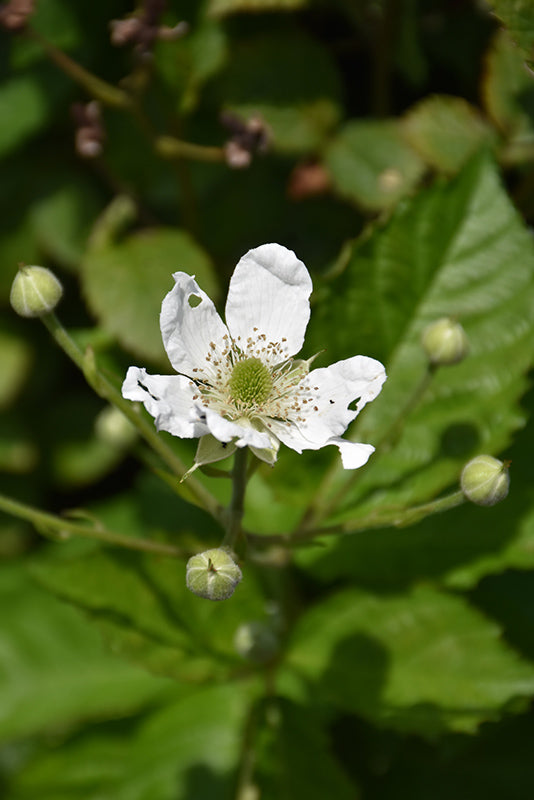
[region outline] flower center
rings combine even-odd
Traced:
[[[229,383],[229,388],[234,401],[247,406],[259,405],[269,398],[273,387],[273,381],[269,369],[257,358],[253,357],[237,362],[233,368]]]

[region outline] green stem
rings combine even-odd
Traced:
[[[55,531],[55,538],[65,539],[74,536],[98,540],[108,545],[179,558],[187,557],[188,553],[181,549],[170,545],[122,535],[101,528],[91,527],[69,521],[57,516],[44,512],[0,494],[0,509],[12,515],[31,522],[39,532],[48,531]]]
[[[184,141],[169,135],[160,135],[154,139],[154,147],[157,154],[166,159],[189,159],[214,163],[220,163],[224,162],[225,158],[223,149],[219,147],[199,145]]]
[[[228,518],[226,534],[223,541],[222,545],[233,550],[242,530],[241,526],[244,509],[244,499],[247,482],[247,464],[248,448],[244,447],[236,450],[232,475],[233,484],[231,501],[228,510]]]
[[[126,109],[131,109],[131,99],[129,94],[104,81],[80,65],[60,50],[34,29],[27,27],[26,34],[35,41],[39,43],[53,62],[74,81],[83,87],[93,97],[108,106]]]
[[[296,532],[298,532],[316,528],[320,521],[335,512],[349,491],[353,489],[363,477],[365,473],[362,468],[353,472],[328,502],[326,499],[337,480],[341,469],[337,460],[325,477],[316,494],[302,518]],[[399,440],[406,421],[419,404],[429,387],[437,369],[435,365],[429,364],[423,376],[410,397],[376,444],[372,458],[374,462],[383,454],[391,450]]]
[[[463,491],[459,490],[441,498],[420,505],[402,509],[392,509],[386,513],[378,513],[374,512],[365,517],[328,526],[311,529],[299,529],[293,533],[264,535],[246,532],[247,540],[257,548],[281,545],[292,547],[306,545],[315,538],[320,536],[348,534],[371,529],[391,527],[403,527],[414,524],[431,515],[449,510],[464,503],[465,497]]]
[[[97,367],[92,352],[83,353],[53,313],[40,317],[55,341],[84,374],[89,384],[97,394],[117,407],[132,423],[147,442],[176,476],[181,479],[187,471],[187,467],[175,453],[167,445],[160,436],[153,425],[138,413],[137,406],[124,398],[120,392]],[[189,477],[185,490],[196,500],[199,505],[220,522],[223,518],[223,509],[210,492],[195,478]]]

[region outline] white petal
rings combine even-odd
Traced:
[[[255,341],[263,334],[266,341],[258,340],[258,348],[270,342],[279,343],[279,351],[275,354],[268,352],[261,354],[262,359],[268,363],[278,363],[300,351],[310,314],[309,297],[312,290],[311,278],[304,264],[289,249],[277,244],[266,244],[250,251],[240,260],[231,278],[226,307],[226,321],[234,341],[244,349],[250,336]]]
[[[372,445],[347,441],[339,437],[333,437],[327,444],[337,445],[340,453],[343,466],[346,469],[355,469],[360,467],[367,463],[368,459],[375,449]]]
[[[274,421],[271,424],[271,431],[287,446],[299,453],[309,449],[316,450],[329,445],[336,445],[340,452],[344,469],[355,469],[364,465],[375,449],[372,445],[347,441],[339,437],[333,437],[321,442],[310,441],[296,425],[288,425]]]
[[[209,379],[213,374],[213,362],[205,359],[209,355],[212,360],[215,354],[222,352],[227,341],[224,337],[228,332],[213,303],[192,277],[182,272],[173,275],[176,284],[163,300],[160,317],[160,323],[164,345],[172,365],[176,371],[196,379],[201,377]]]
[[[386,378],[385,370],[382,364],[374,359],[362,356],[356,356],[323,368],[313,369],[302,383],[309,388],[310,401],[305,405],[301,403],[301,410],[297,413],[305,419],[297,424],[303,437],[313,442],[325,444],[333,437],[339,437],[367,402],[375,398],[379,393]],[[352,410],[347,407],[358,398],[356,409]]]
[[[222,417],[212,409],[206,408],[199,408],[199,419],[205,422],[213,436],[222,442],[228,442],[233,441],[238,447],[251,446],[261,448],[270,447],[270,439],[267,433],[256,430],[246,418],[237,422],[231,421]]]
[[[193,438],[201,436],[209,432],[205,423],[195,417],[194,411],[195,405],[192,397],[196,390],[192,387],[188,378],[178,375],[173,376],[149,375],[144,368],[130,367],[122,386],[122,394],[127,399],[142,402],[147,410],[155,419],[157,429],[166,431],[181,438]]]

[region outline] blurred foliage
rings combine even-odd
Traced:
[[[313,274],[315,292],[304,357],[327,350],[322,365],[360,352],[383,360],[390,376],[382,393],[350,431],[356,440],[391,444],[349,479],[330,452],[282,452],[274,469],[259,467],[249,484],[244,526],[258,535],[289,533],[317,497],[329,507],[327,522],[343,524],[350,535],[325,536],[290,556],[282,546],[261,549],[251,541],[242,584],[227,603],[209,603],[187,592],[183,561],[37,533],[25,522],[0,514],[0,791],[7,800],[165,800],[307,798],[523,800],[531,796],[534,677],[534,430],[529,376],[534,360],[534,9],[530,0],[360,0],[209,0],[168,3],[158,21],[156,0],[136,5],[125,0],[39,0],[26,28],[0,31],[0,155],[4,204],[0,225],[0,459],[1,493],[127,537],[198,550],[220,544],[220,526],[176,489],[162,467],[51,342],[39,322],[17,319],[8,305],[9,290],[18,262],[50,267],[66,286],[59,316],[116,386],[131,363],[169,373],[158,326],[159,307],[176,271],[190,272],[221,308],[234,263],[249,248],[273,240],[294,249]],[[512,459],[510,497],[494,509],[466,506],[401,527],[384,527],[379,519],[455,488],[464,461],[483,451]],[[438,372],[417,404],[410,401],[427,368],[419,339],[426,324],[447,314],[461,321],[471,344],[467,360]],[[280,651],[264,664],[243,659],[234,647],[235,632],[247,621],[267,626]],[[195,444],[162,435],[186,465],[192,464]],[[200,477],[221,502],[228,502],[229,481]],[[145,33],[118,46],[116,36],[131,36],[133,12]],[[0,8],[3,23],[14,2]]]

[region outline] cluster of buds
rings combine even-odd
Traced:
[[[149,54],[156,40],[169,41],[177,39],[187,33],[188,27],[187,23],[181,22],[173,27],[161,25],[160,20],[166,5],[165,0],[145,0],[140,12],[124,19],[114,20],[110,22],[112,44],[118,46],[133,45],[137,53],[142,56]]]
[[[224,145],[225,158],[228,165],[236,170],[248,167],[252,160],[253,155],[265,153],[268,149],[270,136],[266,124],[259,115],[255,115],[245,121],[231,111],[226,111],[221,114],[221,123],[231,133],[231,137]]]
[[[86,159],[91,159],[100,156],[105,138],[105,130],[102,121],[100,104],[94,100],[86,104],[78,103],[72,104],[71,113],[76,127],[75,138],[75,149],[79,156]]]
[[[0,25],[10,32],[17,32],[23,30],[29,18],[33,13],[35,9],[35,0],[10,0],[10,2],[0,5]]]

